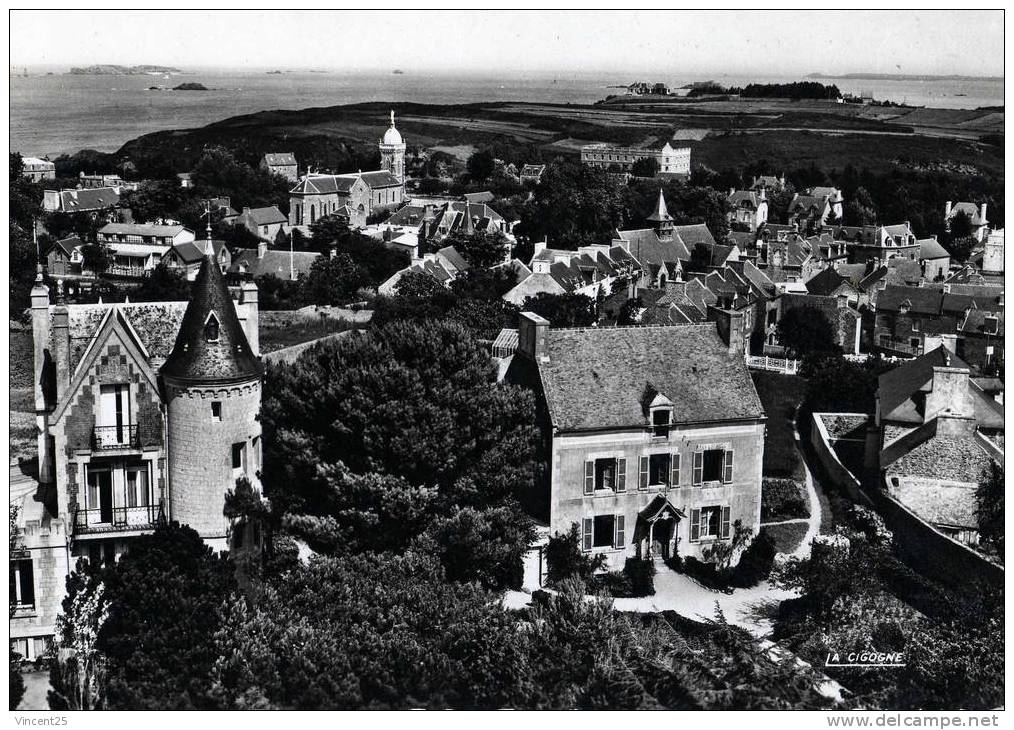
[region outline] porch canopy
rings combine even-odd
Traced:
[[[686,514],[671,503],[666,494],[658,494],[646,507],[639,512],[635,527],[634,542],[646,539],[651,539],[655,523],[661,520],[675,520],[686,519]]]

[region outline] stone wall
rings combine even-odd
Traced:
[[[170,518],[189,525],[205,538],[224,538],[228,532],[228,521],[223,515],[225,491],[234,487],[236,478],[232,466],[232,444],[246,443],[245,474],[254,485],[258,484],[255,473],[260,467],[260,443],[261,427],[257,417],[260,409],[261,385],[259,379],[234,385],[184,387],[180,384],[167,382]],[[212,402],[221,402],[221,420],[213,418]]]
[[[292,364],[304,352],[311,347],[317,344],[342,337],[348,335],[352,330],[339,332],[316,339],[264,354],[261,359],[266,363],[277,364],[281,363]]]
[[[606,553],[610,569],[621,569],[626,558],[637,554],[634,538],[638,514],[660,494],[665,494],[673,505],[687,515],[675,526],[676,550],[680,555],[700,557],[704,542],[690,543],[690,510],[713,506],[730,506],[730,522],[738,520],[757,534],[760,518],[764,426],[761,422],[672,429],[668,440],[654,439],[648,430],[555,436],[552,443],[550,534],[566,533],[575,522],[580,527],[583,519],[600,515],[624,515],[625,545],[622,549],[596,548],[592,551]],[[721,448],[733,450],[733,482],[692,487],[693,453],[700,448]],[[593,495],[584,495],[585,462],[597,458],[626,458],[626,492],[602,491]],[[639,457],[654,453],[680,453],[680,485],[676,487],[653,486],[643,490],[638,488]]]

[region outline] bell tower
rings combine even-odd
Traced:
[[[406,145],[400,133],[395,126],[394,111],[390,111],[390,125],[379,144],[379,148],[381,156],[381,168],[390,172],[404,185],[405,179],[405,159]]]

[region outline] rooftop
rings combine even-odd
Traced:
[[[672,401],[674,424],[761,419],[764,412],[743,359],[730,356],[713,323],[700,325],[599,328],[549,329],[546,338],[547,360],[538,364],[553,424],[561,430],[574,430],[641,427],[649,424],[647,404],[660,393]]]

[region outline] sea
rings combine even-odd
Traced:
[[[287,71],[280,73],[210,69],[183,69],[185,73],[168,76],[71,75],[62,70],[29,69],[13,69],[10,78],[10,149],[26,156],[56,156],[85,149],[113,152],[129,140],[154,131],[199,127],[225,118],[265,110],[290,110],[374,101],[450,104],[501,101],[592,103],[636,80],[655,80],[650,74],[573,72],[529,74],[432,74],[407,69],[403,72]],[[820,78],[821,83],[837,85],[842,92],[871,94],[874,98],[928,107],[968,109],[1003,104],[1003,80],[992,79],[911,81]],[[725,86],[800,81],[802,77],[700,75],[685,78],[659,77],[673,88],[694,81],[714,80]],[[185,82],[202,83],[209,91],[172,91],[167,89]]]

